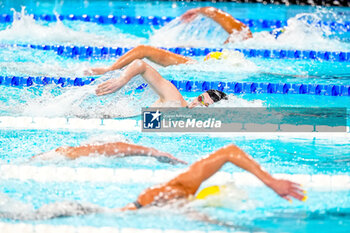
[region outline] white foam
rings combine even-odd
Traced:
[[[331,31],[328,26],[319,26],[318,23],[328,16],[328,21],[334,21],[341,24],[344,20],[329,10],[316,9],[314,13],[304,13],[296,15],[288,20],[288,25],[285,29],[284,33],[280,35],[277,39],[272,35],[268,31],[254,33],[253,38],[243,41],[237,38],[241,35],[231,35],[230,40],[235,42],[223,45],[224,42],[230,35],[225,31],[216,23],[208,18],[200,16],[190,23],[183,23],[177,18],[165,26],[158,30],[156,30],[149,40],[151,45],[175,47],[210,47],[245,48],[268,49],[288,49],[311,50],[346,51],[350,51],[350,46],[346,43],[333,36],[335,33]]]
[[[71,45],[69,44],[92,46],[90,45],[99,46],[106,46],[111,47],[117,45],[121,47],[140,44],[145,40],[131,35],[122,33],[122,32],[114,27],[110,27],[104,33],[100,33],[103,28],[94,23],[84,23],[84,26],[76,27],[75,30],[66,26],[58,18],[57,22],[50,23],[49,25],[43,25],[39,22],[34,20],[33,15],[26,14],[25,7],[23,7],[21,12],[16,12],[14,9],[14,20],[10,26],[4,30],[0,31],[0,42],[5,43],[12,43],[15,41],[16,43],[41,44],[64,44]],[[96,31],[91,30],[95,27]]]
[[[163,74],[163,72],[167,72],[171,73],[173,71],[184,71],[182,70],[201,72],[199,71],[210,72],[228,73],[232,75],[230,81],[236,81],[248,78],[248,75],[254,72],[258,72],[258,66],[251,61],[245,58],[243,53],[237,51],[224,49],[223,52],[223,59],[210,59],[206,61],[201,61],[189,64],[183,64],[171,66],[161,70]],[[226,76],[229,74],[222,74]]]
[[[322,13],[317,12],[313,13],[305,13],[299,14],[287,21],[288,25],[284,29],[284,31],[277,39],[268,32],[258,32],[253,34],[253,38],[243,41],[237,42],[233,44],[227,44],[228,47],[253,48],[262,49],[291,49],[305,50],[338,51],[350,51],[350,47],[348,43],[342,42],[336,38],[331,39],[329,37],[332,33],[328,27],[324,26],[320,27],[317,23],[322,20]]]
[[[263,107],[265,106],[265,102],[261,100],[246,100],[232,94],[228,95],[228,100],[222,100],[214,105],[212,106],[217,107]]]
[[[6,94],[4,93],[4,97],[10,93],[18,98],[10,98],[8,102],[0,104],[0,108],[10,114],[39,117],[68,117],[91,118],[101,118],[130,117],[140,115],[141,106],[151,105],[153,102],[153,97],[157,95],[148,89],[141,93],[136,92],[136,88],[142,83],[139,77],[136,77],[119,91],[105,96],[96,96],[95,91],[98,84],[106,80],[114,77],[118,72],[112,72],[96,80],[93,84],[80,87],[72,86],[61,88],[53,84],[44,86],[37,92],[31,88],[26,88],[20,89],[13,87],[6,87]]]
[[[163,27],[159,29],[154,31],[154,34],[150,36],[149,43],[152,45],[158,46],[179,47],[177,46],[186,47],[214,47],[223,43],[227,38],[228,34],[220,27],[213,21],[206,18],[202,16],[196,17],[196,19],[189,23],[183,23],[178,17]]]
[[[26,121],[21,121],[24,117],[8,117],[0,117],[0,128],[8,128],[31,129],[93,129],[97,129],[109,131],[109,130],[130,131],[139,131],[140,127],[137,121],[129,119],[123,120],[118,120],[108,119],[108,121],[101,119],[86,119],[72,118],[68,119],[64,118],[51,118],[39,117],[29,118],[25,117]]]
[[[129,228],[107,227],[103,227],[81,226],[77,227],[64,225],[60,225],[38,224],[34,225],[25,223],[16,223],[18,224],[0,222],[0,231],[6,233],[10,232],[33,233],[44,233],[51,232],[49,233],[63,232],[72,233],[70,232],[79,233],[88,233],[86,232],[93,233],[130,233],[138,232],[155,233],[207,233],[207,231],[200,231],[196,230],[192,231],[188,231],[168,229],[162,230],[164,229],[143,229]],[[215,233],[225,233],[221,231],[214,231],[216,232],[209,231]],[[244,232],[240,231],[239,233],[247,233],[249,232]]]

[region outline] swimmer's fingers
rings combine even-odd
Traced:
[[[306,193],[308,192],[306,190],[302,189],[302,185],[301,185],[297,183],[291,182],[291,184],[294,190],[298,192],[299,193],[307,194]]]
[[[179,159],[175,157],[170,154],[166,153],[160,155],[154,156],[159,162],[165,163],[169,163],[174,165],[177,164],[187,164],[187,162]]]
[[[192,21],[196,18],[199,13],[199,8],[195,8],[197,9],[193,9],[189,10],[183,14],[180,18],[180,20],[181,20],[186,23],[188,23]]]
[[[83,73],[85,76],[89,76],[93,75],[93,73],[91,69],[90,68],[88,69],[83,71]]]
[[[99,85],[98,86],[96,90],[96,94],[100,96],[100,95],[104,95],[112,93],[117,89],[115,86],[116,85],[113,85],[115,80],[109,80]]]
[[[291,196],[300,201],[306,201],[307,197],[305,194],[307,193],[306,191],[300,188],[300,185],[296,186],[292,186],[291,195]]]
[[[290,181],[291,184],[296,187],[301,187],[301,184]]]
[[[291,196],[296,199],[300,201],[302,201],[304,199],[304,195],[299,193],[300,192],[291,192],[290,195]]]
[[[180,164],[178,163],[183,164],[187,165],[188,163],[187,162],[174,157],[173,158],[172,162],[173,160],[172,164]]]
[[[292,198],[296,199],[300,201],[304,201],[308,198],[304,195],[305,191],[300,188],[299,189],[299,185],[295,186],[295,183],[287,181],[289,184],[288,192],[284,194],[280,195],[283,198],[288,201],[292,203]]]
[[[282,197],[282,198],[290,202],[292,202],[291,198],[287,195],[284,195],[280,197]]]
[[[300,187],[300,185],[296,186],[293,186],[294,190],[295,190],[300,193],[306,193],[306,191]]]

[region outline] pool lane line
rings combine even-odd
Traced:
[[[57,17],[61,20],[74,21],[91,22],[104,25],[113,25],[117,24],[122,25],[142,25],[163,26],[175,19],[175,17],[163,16],[131,16],[123,15],[119,16],[115,15],[77,15],[73,14],[65,15],[41,14],[42,15],[34,14],[33,16],[34,20],[38,21],[39,20],[49,22],[57,22]],[[286,20],[279,20],[257,19],[244,19],[238,18],[238,20],[242,22],[250,28],[253,29],[271,29],[280,28],[284,27],[288,25]],[[318,27],[328,27],[331,31],[340,32],[350,32],[350,21],[346,21],[342,23],[340,23],[333,21],[317,21],[317,22],[308,20],[307,23],[312,24]],[[13,22],[13,14],[2,14],[0,17],[0,23],[9,23]]]
[[[253,58],[276,59],[288,59],[303,60],[320,61],[343,62],[350,62],[350,52],[338,51],[326,51],[304,50],[269,49],[255,49],[233,48],[227,50],[237,51],[243,53],[245,57]],[[80,46],[48,45],[22,44],[12,44],[10,45],[2,44],[1,47],[15,47],[28,48],[47,51],[54,51],[57,55],[75,58],[87,59],[88,58],[112,58],[121,56],[133,48],[134,47],[102,47]],[[215,48],[173,47],[172,48],[160,47],[161,48],[180,55],[196,57],[197,56],[205,56],[211,52],[222,51],[222,48]]]
[[[127,131],[141,131],[141,124],[139,120],[127,119],[102,119],[94,118],[86,119],[76,118],[54,117],[22,117],[0,116],[0,128],[6,128],[29,129],[60,129],[73,130],[77,129],[92,130],[98,129],[99,130]]]
[[[23,181],[33,180],[39,182],[95,182],[118,183],[142,183],[146,182],[155,183],[162,183],[173,178],[183,171],[181,168],[176,171],[172,170],[135,169],[121,168],[116,169],[110,168],[96,168],[82,167],[74,168],[70,167],[44,166],[20,165],[0,165],[0,169],[1,179],[17,179]],[[277,173],[272,176],[279,179],[287,179],[299,183],[308,189],[327,191],[338,190],[350,190],[350,176],[346,175],[304,174],[295,174]],[[218,172],[204,183],[207,185],[215,185],[228,183],[233,181],[237,186],[260,187],[265,186],[260,180],[253,175],[247,172]]]
[[[291,83],[275,83],[241,82],[206,81],[174,80],[169,80],[179,91],[190,92],[197,92],[206,91],[210,89],[216,89],[227,93],[240,94],[295,94],[321,96],[350,96],[350,85],[315,84]],[[74,78],[56,77],[31,77],[9,76],[0,76],[0,85],[18,87],[42,86],[49,85],[58,85],[62,87],[71,86],[83,86],[88,85],[95,81],[96,77],[88,77],[82,78],[78,77]],[[148,86],[144,83],[135,89],[142,90]]]
[[[132,228],[107,227],[101,226],[102,227],[88,226],[74,226],[70,225],[38,224],[32,224],[17,222],[19,223],[12,223],[0,222],[0,232],[5,233],[209,233],[208,231],[190,230],[190,231],[174,229],[169,229],[163,230],[165,229],[148,228],[144,229]],[[209,231],[215,233],[227,233],[227,231]],[[240,231],[236,233],[248,233],[250,232]],[[258,233],[266,233],[260,231]]]

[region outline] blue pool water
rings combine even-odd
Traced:
[[[32,233],[47,232],[48,226],[72,226],[80,233],[80,227],[95,227],[97,232],[104,227],[112,227],[126,233],[140,229],[196,231],[205,232],[215,231],[228,232],[330,232],[348,232],[350,228],[350,146],[349,133],[329,134],[306,133],[279,134],[216,134],[142,133],[136,130],[89,129],[87,125],[78,125],[69,129],[51,128],[44,121],[50,119],[113,119],[117,122],[127,119],[138,120],[141,107],[150,106],[158,97],[149,89],[134,91],[143,81],[139,76],[117,93],[108,96],[98,97],[93,93],[98,83],[120,76],[120,71],[115,71],[96,77],[92,84],[80,87],[49,85],[18,86],[0,85],[0,233],[4,224],[34,226]],[[84,71],[90,67],[111,65],[117,57],[73,57],[14,44],[52,45],[106,47],[132,47],[143,44],[165,47],[221,48],[228,49],[308,50],[336,52],[344,52],[348,57],[350,50],[350,29],[336,30],[328,25],[318,26],[317,21],[347,24],[350,13],[350,8],[317,8],[309,6],[287,6],[231,3],[146,1],[79,1],[38,1],[2,0],[0,4],[0,15],[11,14],[15,18],[13,22],[0,22],[0,76],[13,76],[26,77],[33,76],[85,78]],[[223,205],[213,206],[197,201],[180,206],[151,207],[132,212],[103,213],[43,220],[12,220],[1,216],[4,212],[32,214],[34,210],[46,204],[66,201],[95,204],[100,207],[116,208],[133,201],[141,191],[150,186],[166,180],[184,169],[188,165],[169,165],[148,157],[108,158],[101,155],[70,160],[59,157],[46,160],[30,158],[36,154],[53,150],[63,145],[76,146],[87,143],[120,141],[120,139],[168,152],[190,164],[213,151],[231,143],[236,144],[257,160],[267,171],[304,184],[310,198],[305,202],[287,202],[262,185],[258,185],[246,175],[240,176],[242,170],[231,165],[225,165],[215,182],[227,182],[225,177],[230,176],[229,182],[235,182],[238,188],[232,190],[232,196],[222,198]],[[155,66],[161,75],[170,80],[308,84],[350,86],[350,62],[312,59],[288,59],[245,57],[239,53],[235,58],[227,61],[203,61],[203,56],[193,57],[199,63],[166,67]],[[165,26],[144,24],[101,24],[90,22],[64,20],[51,22],[34,18],[33,14],[96,15],[177,17],[189,9],[201,6],[214,6],[226,11],[240,19],[288,21],[287,32],[276,40],[263,33],[275,27],[252,27],[254,38],[247,41],[224,45],[221,43],[229,36],[213,22],[204,18],[199,18],[186,28],[176,19]],[[349,107],[350,96],[335,96],[292,94],[257,94],[230,94],[229,100],[213,106],[220,107]],[[181,92],[187,102],[198,96],[201,92]],[[22,124],[23,117],[28,117],[36,123],[37,128]],[[210,180],[202,185],[209,186]]]
[[[282,200],[277,200],[272,192],[265,187],[259,188],[246,188],[245,190],[254,202],[243,205],[234,210],[227,208],[220,208],[193,206],[176,210],[168,208],[156,208],[129,213],[104,214],[37,221],[33,224],[47,224],[89,226],[106,226],[148,229],[146,228],[189,230],[205,230],[212,231],[219,230],[231,232],[235,230],[242,231],[255,231],[262,230],[270,232],[290,231],[292,227],[293,232],[305,232],[305,229],[310,231],[327,232],[324,226],[331,226],[337,232],[345,232],[349,225],[349,192],[337,191],[330,193],[310,190],[308,195],[313,198],[305,204],[289,203]],[[44,187],[41,183],[31,182],[6,181],[1,183],[1,192],[8,194],[17,201],[28,202],[32,203],[34,207],[39,207],[46,203],[50,203],[60,200],[74,200],[82,202],[92,202],[101,206],[112,207],[119,206],[135,199],[137,193],[151,184],[147,183],[128,184],[94,183],[84,183],[77,185],[73,183],[47,183]],[[217,222],[225,223],[229,226],[220,226],[213,224],[204,224],[191,218],[189,213],[185,212],[190,208],[210,216],[214,217]],[[341,206],[335,200],[340,198],[343,200]],[[47,193],[44,198],[40,193]]]
[[[292,137],[275,136],[263,138],[248,136],[233,136],[225,135],[221,137],[213,136],[204,138],[201,134],[191,134],[185,135],[168,133],[163,135],[129,132],[77,131],[78,132],[43,130],[2,130],[1,141],[2,155],[1,161],[5,164],[29,164],[41,166],[50,164],[50,161],[28,161],[33,156],[39,153],[52,150],[63,145],[76,146],[85,143],[91,143],[97,140],[113,141],[127,139],[134,143],[152,147],[157,140],[157,149],[166,151],[187,162],[191,163],[217,149],[231,143],[235,143],[249,153],[271,172],[275,173],[328,174],[349,174],[349,167],[350,159],[348,139],[340,137],[330,138],[305,138],[296,136]],[[63,159],[53,160],[52,164],[57,163],[58,166],[67,166],[78,167],[82,166],[95,167],[149,169],[174,169],[187,167],[183,165],[174,166],[157,162],[155,159],[142,157],[128,158],[118,158],[112,159],[103,157],[92,160],[84,158],[73,161]],[[228,164],[222,171],[234,172],[240,170]],[[336,146],[340,146],[337,150],[333,150]]]

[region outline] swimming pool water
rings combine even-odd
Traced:
[[[261,231],[276,232],[285,231],[302,232],[306,229],[322,232],[328,232],[325,228],[331,227],[337,232],[344,232],[349,226],[349,191],[335,191],[331,193],[314,190],[309,190],[310,200],[306,203],[295,203],[291,204],[282,200],[276,200],[275,195],[265,187],[251,188],[242,187],[239,192],[247,192],[251,201],[247,203],[241,203],[234,206],[217,208],[197,206],[195,202],[191,205],[176,209],[169,207],[145,209],[137,212],[89,215],[85,216],[69,217],[51,220],[31,221],[25,221],[34,224],[46,224],[84,226],[109,226],[127,228],[138,228],[142,229],[153,228],[159,229],[204,230],[213,231],[218,230],[231,232],[236,231]],[[33,207],[37,208],[46,203],[52,203],[58,200],[74,200],[83,203],[90,202],[106,207],[118,207],[135,199],[138,193],[150,183],[143,183],[131,184],[110,183],[46,183],[11,181],[1,183],[1,192],[12,198],[11,202],[28,202],[33,203]],[[212,217],[217,222],[221,222],[222,225],[207,223],[191,218],[190,210]],[[44,192],[48,195],[44,196],[39,194]],[[342,203],[335,201],[342,198]]]
[[[225,206],[209,207],[202,203],[193,202],[182,207],[146,208],[136,212],[96,214],[32,221],[11,220],[0,217],[0,223],[23,223],[38,226],[44,224],[41,232],[45,232],[46,226],[109,227],[127,232],[126,228],[164,230],[248,232],[348,232],[350,209],[350,142],[348,133],[334,134],[197,134],[143,133],[132,129],[125,131],[100,129],[90,130],[78,125],[75,129],[50,129],[45,123],[45,118],[36,118],[37,129],[16,127],[10,124],[0,129],[0,211],[32,211],[46,204],[62,201],[90,203],[109,208],[120,207],[134,200],[143,189],[168,179],[187,167],[183,165],[169,165],[148,157],[109,158],[97,156],[69,160],[59,157],[52,160],[29,160],[32,156],[64,145],[75,146],[87,143],[125,140],[166,151],[190,164],[222,146],[234,143],[250,154],[271,173],[305,184],[310,199],[306,202],[287,202],[277,197],[272,191],[251,179],[239,169],[231,165],[225,165],[214,180],[205,182],[204,187],[213,182],[226,182],[228,177],[240,188],[235,193],[237,199],[223,200]],[[11,23],[0,23],[0,76],[12,76],[83,77],[83,71],[90,67],[111,65],[116,57],[75,58],[60,56],[53,52],[13,46],[17,44],[65,45],[119,47],[133,47],[140,44],[146,44],[168,47],[208,47],[232,49],[239,48],[330,51],[350,52],[350,32],[335,31],[326,26],[320,28],[314,22],[318,20],[345,23],[350,15],[350,8],[317,8],[309,6],[285,6],[254,4],[218,3],[214,5],[242,19],[289,20],[286,36],[275,40],[263,33],[261,28],[252,28],[255,39],[227,46],[221,44],[228,36],[213,23],[204,19],[199,19],[187,28],[173,22],[161,28],[153,25],[119,24],[111,25],[77,21],[48,22],[34,19],[30,14],[96,15],[159,16],[177,17],[190,8],[201,6],[213,6],[211,2],[103,1],[35,1],[3,0],[0,5],[0,14],[12,14],[13,7],[21,18]],[[120,75],[120,70],[98,77],[92,85],[80,87],[59,87],[54,85],[26,87],[0,86],[0,116],[21,117],[101,118],[105,119],[130,117],[137,120],[141,107],[152,103],[157,98],[150,88],[140,91],[134,90],[143,82],[139,76],[118,93],[103,97],[96,97],[94,91],[97,84]],[[168,80],[291,83],[340,85],[350,86],[350,63],[330,61],[250,58],[240,58],[230,62],[220,61],[203,62],[203,57],[195,57],[197,64],[155,68]],[[220,107],[349,107],[349,96],[327,96],[264,94],[243,94],[230,97],[230,101],[216,105]],[[182,92],[187,102],[197,96],[200,92]],[[211,224],[203,220],[203,215],[210,216]],[[206,26],[207,30],[196,30],[200,26]],[[21,13],[21,6],[25,6],[25,11]],[[97,176],[89,180],[91,174]]]
[[[254,136],[232,136],[225,134],[220,137],[214,135],[210,137],[205,137],[201,134],[183,134],[165,133],[161,134],[130,132],[110,132],[82,130],[71,131],[41,130],[20,130],[2,129],[1,142],[2,164],[22,164],[42,166],[49,165],[50,161],[28,161],[33,156],[39,153],[52,150],[64,145],[75,146],[85,143],[91,143],[98,141],[115,141],[128,139],[130,142],[156,148],[168,152],[190,164],[213,151],[231,143],[236,144],[253,156],[260,163],[270,171],[274,173],[329,174],[349,174],[349,165],[350,159],[348,138],[340,136],[326,138],[324,137],[318,138],[298,136],[276,136],[261,138]],[[85,158],[71,161],[62,158],[54,159],[51,163],[58,166],[70,166],[75,167],[86,166],[96,168],[100,167],[117,168],[156,169],[174,169],[187,167],[183,165],[172,166],[168,164],[160,163],[154,159],[142,157],[116,158],[112,159],[101,156],[93,159]],[[241,170],[231,165],[224,167],[223,171],[232,172]]]
[[[156,65],[157,69],[165,78],[178,80],[223,81],[265,82],[280,83],[330,84],[339,85],[348,85],[350,78],[349,73],[350,67],[350,63],[346,62],[332,62],[312,60],[278,59],[247,58],[233,62],[229,61],[224,62],[210,61],[204,62],[202,57],[194,57],[199,63],[188,65],[181,65],[164,68]],[[61,77],[83,77],[83,70],[91,66],[104,66],[111,65],[118,58],[92,59],[79,59],[56,55],[53,51],[44,51],[32,49],[20,48],[0,48],[0,61],[1,75],[16,76],[38,76]]]

